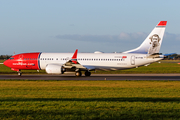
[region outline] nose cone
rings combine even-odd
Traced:
[[[8,67],[10,67],[10,61],[8,60],[6,60],[3,64]]]

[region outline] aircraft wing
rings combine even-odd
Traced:
[[[92,71],[90,70],[95,70],[95,67],[91,66],[84,66],[87,70]]]
[[[89,66],[84,66],[80,64],[77,60],[77,53],[78,51],[77,48],[72,58],[70,59],[72,60],[70,60],[64,64],[63,63],[63,68],[68,69],[74,71],[80,71],[78,70],[83,71],[92,70],[96,68]]]

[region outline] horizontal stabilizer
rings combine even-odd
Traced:
[[[164,58],[164,55],[160,54],[152,54],[154,55],[150,55],[146,58]]]
[[[164,56],[167,56],[177,54],[175,53],[171,53],[167,54],[164,54]]]

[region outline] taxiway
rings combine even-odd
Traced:
[[[83,76],[79,77],[75,77],[74,74],[55,75],[49,75],[45,74],[41,75],[34,75],[36,74],[27,75],[23,74],[22,76],[14,75],[0,75],[0,80],[171,80],[180,81],[180,74],[92,74],[92,76],[88,77]]]

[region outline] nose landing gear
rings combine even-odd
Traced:
[[[18,74],[19,77],[20,75],[21,77],[22,73],[19,69]]]

